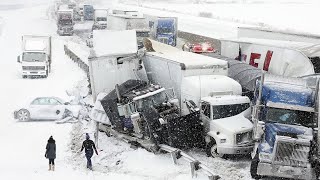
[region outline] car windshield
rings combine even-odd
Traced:
[[[170,28],[166,28],[162,27],[163,28],[158,28],[157,31],[158,34],[168,34],[173,32],[174,31]]]
[[[152,96],[147,97],[139,100],[137,102],[137,108],[139,109],[143,109],[148,108],[152,106],[158,106],[162,103],[167,101],[168,97],[167,99],[167,95],[164,91],[159,93],[158,93]]]
[[[97,17],[97,19],[95,20],[100,21],[107,21],[107,18],[105,17]]]
[[[297,124],[306,126],[310,127],[313,126],[314,113],[310,112],[293,110],[284,109],[272,108],[268,108],[264,109],[267,111],[265,118],[265,119],[267,122],[271,122],[287,124]]]
[[[23,56],[22,61],[29,62],[42,62],[46,60],[45,53],[33,52],[26,52],[28,53],[23,53]]]
[[[213,112],[213,119],[218,119],[225,118],[237,115],[244,111],[250,107],[249,103],[242,103],[242,104],[224,105],[214,105],[212,106]]]

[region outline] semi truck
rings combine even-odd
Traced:
[[[106,29],[107,27],[107,23],[108,9],[95,9],[94,12],[94,23],[92,28],[93,30],[98,29]]]
[[[242,61],[246,63],[275,75],[285,76],[292,77],[297,77],[316,73],[320,73],[320,46],[319,44],[304,42],[286,41],[280,40],[262,39],[250,38],[242,37],[244,38],[226,39],[221,40],[221,55],[224,56]]]
[[[135,30],[136,32],[136,34],[138,46],[139,49],[143,47],[143,38],[149,37],[150,30],[147,22],[145,18],[141,17],[136,17],[127,15],[115,14],[109,14],[108,17],[108,24],[107,29],[110,30]]]
[[[74,10],[68,9],[69,10],[64,10],[60,9],[62,10],[58,10],[57,15],[57,33],[60,35],[73,35],[74,31],[73,11]]]
[[[204,129],[207,154],[214,157],[221,157],[227,154],[249,154],[254,146],[251,138],[252,134],[252,124],[249,119],[251,113],[250,108],[250,101],[248,97],[242,95],[242,89],[240,84],[234,80],[228,77],[228,62],[220,59],[209,57],[188,52],[180,51],[173,47],[151,40],[152,48],[146,43],[145,48],[156,50],[153,52],[147,52],[142,58],[147,74],[148,79],[151,83],[158,84],[167,89],[173,88],[175,95],[179,101],[178,104],[180,108],[179,116],[183,117],[200,109],[201,119],[204,124]]]
[[[18,56],[18,57],[17,61],[21,64],[22,70],[22,77],[25,78],[29,76],[38,76],[47,77],[49,73],[51,70],[51,36],[43,36],[29,35],[26,35],[22,36],[22,54]]]
[[[177,17],[162,17],[158,16],[144,15],[144,16],[148,21],[150,29],[150,38],[154,39],[155,40],[172,46],[176,46],[177,45],[178,27],[178,21]]]
[[[253,157],[250,170],[252,178],[257,179],[268,176],[285,178],[302,179],[317,179],[314,169],[317,163],[318,155],[317,151],[314,151],[313,145],[317,146],[317,135],[318,113],[319,103],[318,98],[319,82],[315,89],[311,89],[304,79],[297,78],[293,78],[263,74],[260,81],[257,82],[253,104],[252,118],[254,125],[253,137],[256,143],[251,157]]]
[[[92,5],[85,4],[84,6],[83,4],[83,17],[84,21],[90,21],[94,20],[94,9]]]

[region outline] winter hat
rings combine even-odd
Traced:
[[[88,133],[86,133],[86,138],[87,140],[91,138],[90,137]]]

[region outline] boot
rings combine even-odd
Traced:
[[[52,165],[52,171],[55,171],[55,165]]]
[[[52,170],[51,169],[51,164],[49,164],[49,168],[48,171]]]

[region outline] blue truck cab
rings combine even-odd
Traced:
[[[257,84],[255,92],[252,118],[254,125],[254,138],[256,141],[250,170],[252,178],[257,179],[267,176],[300,179],[315,179],[315,175],[309,159],[311,142],[314,137],[314,131],[316,116],[316,99],[317,94],[315,90],[308,87],[305,80],[294,78],[287,78],[268,75],[263,75],[261,79]]]
[[[155,40],[172,46],[176,46],[177,44],[177,33],[178,29],[177,24],[177,18],[175,17],[160,17],[150,16],[146,16],[146,19],[149,21],[150,33],[151,38]]]
[[[84,5],[83,8],[83,12],[84,20],[87,21],[94,20],[94,9],[92,5]]]

